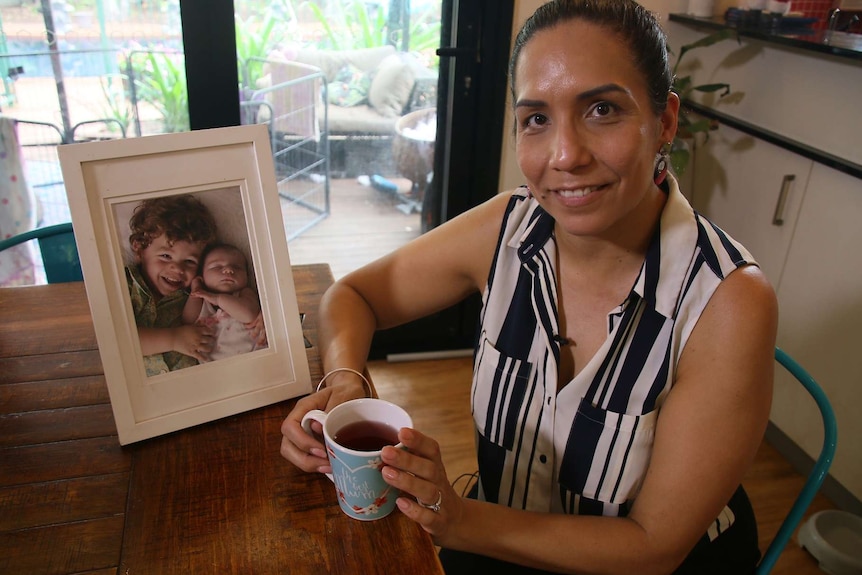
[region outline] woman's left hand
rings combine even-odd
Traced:
[[[463,511],[463,501],[450,484],[440,454],[439,443],[414,429],[404,428],[399,433],[399,440],[406,448],[385,447],[382,452],[382,459],[385,465],[382,472],[385,481],[402,492],[397,501],[397,506],[406,516],[420,524],[436,541],[444,538],[449,529],[461,519]]]

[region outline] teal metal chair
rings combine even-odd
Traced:
[[[780,348],[775,348],[775,359],[802,384],[814,399],[820,411],[824,426],[824,440],[820,453],[801,490],[790,510],[763,556],[754,575],[764,575],[769,574],[776,562],[821,486],[834,459],[837,441],[837,422],[831,405],[824,391],[810,375],[792,358]]]
[[[37,240],[39,245],[48,284],[79,281],[83,281],[83,276],[71,222],[36,229],[22,233],[7,239],[0,241],[0,252],[4,250],[31,240]]]

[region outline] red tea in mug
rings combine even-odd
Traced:
[[[381,422],[369,421],[357,421],[346,425],[336,432],[332,439],[337,443],[345,448],[357,451],[379,451],[385,446],[398,444],[397,430]]]

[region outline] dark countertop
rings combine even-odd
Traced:
[[[829,167],[857,178],[862,179],[862,165],[856,163],[810,146],[802,142],[797,141],[774,132],[694,102],[686,101],[683,104],[685,111],[690,111],[705,117],[713,119],[748,134]]]
[[[751,27],[728,23],[723,16],[708,18],[701,18],[683,14],[669,14],[670,21],[713,30],[734,29],[739,31],[740,36],[755,39],[773,44],[787,46],[809,51],[862,61],[862,34],[853,34],[841,32],[831,32],[824,30],[811,30],[800,27],[790,28],[783,24],[775,32],[763,27]]]

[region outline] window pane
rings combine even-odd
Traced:
[[[270,129],[277,179],[292,263],[329,262],[336,278],[394,249],[421,234],[430,215],[425,202],[433,165],[436,124],[436,96],[442,1],[397,0],[373,2],[350,0],[312,0],[300,3],[236,0],[237,53],[240,70],[242,123],[266,123]]]
[[[0,71],[6,71],[1,103],[4,115],[27,121],[47,122],[59,127],[68,142],[188,130],[187,98],[182,57],[182,40],[178,1],[57,0],[42,3],[25,0],[18,6],[0,8],[2,35],[0,42]],[[43,12],[43,4],[50,9]]]
[[[179,0],[24,0],[17,2],[8,0],[0,4],[0,111],[6,119],[0,121],[6,143],[17,138],[17,143],[4,151],[4,168],[15,181],[10,186],[8,177],[0,191],[3,201],[13,203],[23,217],[0,222],[0,234],[7,238],[30,229],[71,221],[56,150],[59,144],[188,130],[187,90],[185,78]],[[34,268],[41,273],[36,250]]]

